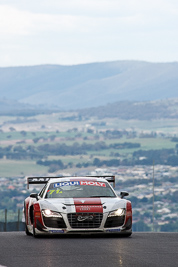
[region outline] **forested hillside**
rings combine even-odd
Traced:
[[[86,109],[79,110],[79,116],[81,116],[90,117],[95,116],[101,119],[108,118],[119,118],[124,120],[137,119],[141,120],[160,119],[160,118],[165,119],[169,118],[170,119],[177,119],[178,117],[178,99],[169,99],[167,100],[161,101],[139,102],[135,102],[127,101],[117,102],[103,106],[98,107],[94,108]]]

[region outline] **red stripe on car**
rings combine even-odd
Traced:
[[[126,207],[126,212],[125,225],[130,218],[132,223],[132,206],[130,201],[128,201]]]
[[[35,203],[34,206],[34,225],[36,228],[36,224],[37,220],[43,225],[44,225],[43,222],[43,221],[42,217],[39,203]]]
[[[28,224],[28,210],[30,197],[28,197],[25,202],[25,208],[24,212],[25,218],[26,223]]]
[[[102,203],[101,204],[101,199],[99,198],[74,198],[74,204],[77,205],[101,205]]]
[[[82,212],[83,213],[87,212],[98,213],[103,213],[103,206],[101,205],[87,205],[83,206],[81,205],[77,205],[75,206],[76,210],[76,213]]]
[[[74,198],[74,203],[76,210],[77,214],[79,212],[88,212],[99,213],[103,213],[103,207],[101,203],[101,199],[99,198]]]

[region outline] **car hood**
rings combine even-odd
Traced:
[[[39,203],[41,207],[41,209],[48,209],[62,213],[66,213],[85,212],[103,212],[103,213],[118,209],[119,208],[126,208],[126,204],[127,200],[119,198],[120,197],[112,198],[100,198],[96,197],[98,198],[53,198],[49,199],[39,200]]]

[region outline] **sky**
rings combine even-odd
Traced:
[[[173,62],[178,61],[178,0],[72,0],[0,0],[0,67],[37,65],[46,64],[72,65],[89,63],[122,60],[139,60],[153,62]]]

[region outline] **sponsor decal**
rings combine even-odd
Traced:
[[[45,182],[49,181],[49,178],[29,178],[29,182]]]
[[[86,212],[99,213],[103,213],[103,207],[101,201],[101,199],[99,198],[86,198],[82,199],[78,198],[74,198],[74,203],[76,211],[77,212],[81,213],[81,212],[85,213]]]
[[[106,184],[104,182],[100,182],[88,181],[82,181],[81,180],[80,185],[86,185],[95,186],[106,187]]]
[[[88,181],[70,181],[68,182],[64,182],[56,183],[54,184],[54,188],[65,186],[71,186],[84,185],[93,186],[106,187],[106,184],[104,182]]]
[[[64,230],[49,230],[49,233],[64,233]]]
[[[98,212],[102,212],[102,206],[100,205],[95,205],[97,206],[91,205],[93,206],[74,206],[76,207],[76,211],[79,212],[83,212],[81,211],[86,212],[90,211],[88,212],[95,212],[93,211]]]
[[[106,232],[120,232],[122,230],[120,229],[110,229],[106,230]]]
[[[91,211],[91,210],[90,206],[79,206],[78,209],[80,211]]]
[[[73,186],[80,185],[80,182],[78,181],[71,181],[67,182],[62,182],[56,183],[54,184],[54,188],[65,186]]]
[[[131,217],[132,216],[132,212],[131,211],[127,211],[126,215],[128,216],[126,217]]]
[[[76,208],[76,212],[91,212],[102,213],[103,211],[103,206],[101,205],[76,205],[75,208]]]
[[[93,215],[79,215],[77,218],[77,220],[81,222],[86,221],[91,221],[95,218],[94,217]]]
[[[60,194],[64,192],[60,189],[53,190],[55,189],[50,189],[46,192],[50,194],[48,195],[52,195],[55,191],[55,194]]]

